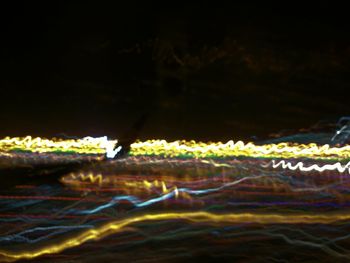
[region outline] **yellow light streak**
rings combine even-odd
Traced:
[[[234,143],[232,140],[225,143],[218,142],[206,143],[191,141],[180,141],[168,142],[164,140],[149,140],[144,142],[138,141],[132,144],[131,145],[130,155],[138,156],[141,155],[160,155],[168,157],[185,156],[198,158],[213,157],[231,157],[235,156],[270,158],[299,158],[303,157],[307,158],[330,159],[343,159],[350,158],[350,144],[342,147],[330,147],[328,144],[319,146],[314,143],[306,144],[284,143],[274,144],[256,145],[250,142],[245,144],[241,141]]]
[[[107,150],[114,147],[118,140],[108,140],[107,137],[94,138],[92,137],[87,137],[80,139],[57,139],[59,138],[48,139],[37,137],[33,139],[30,135],[25,137],[6,137],[0,140],[0,151],[5,152],[16,151],[16,150],[42,153],[55,152],[72,152],[82,154],[105,154]]]
[[[300,158],[331,159],[350,159],[350,145],[339,147],[331,147],[327,144],[320,146],[314,143],[307,144],[285,143],[274,144],[256,145],[250,142],[245,144],[241,141],[236,142],[230,141],[226,143],[218,142],[213,142],[207,143],[191,141],[180,141],[168,142],[164,140],[148,140],[143,142],[139,141],[131,144],[130,155],[136,156],[143,155],[154,155],[170,157],[176,157],[181,156],[198,158],[215,157],[237,157],[239,156],[257,158]],[[43,153],[48,152],[72,152],[82,154],[105,154],[116,146],[117,140],[109,140],[105,137],[95,138],[91,137],[87,137],[80,139],[69,139],[67,140],[54,138],[48,139],[37,137],[25,136],[27,137],[13,137],[15,138],[6,137],[0,141],[0,152],[9,152],[19,150]]]
[[[92,229],[86,230],[72,237],[59,241],[55,244],[46,245],[32,250],[20,251],[16,251],[0,250],[0,260],[8,262],[23,259],[32,259],[47,254],[58,253],[66,249],[75,247],[91,240],[98,240],[110,235],[127,230],[128,227],[137,223],[166,220],[180,220],[195,223],[205,223],[209,225],[224,224],[250,223],[267,224],[330,224],[342,221],[350,220],[350,214],[300,214],[267,214],[245,213],[215,214],[207,212],[171,212],[167,213],[139,215],[129,218],[114,221]]]
[[[153,188],[160,188],[163,194],[175,191],[176,198],[178,195],[178,191],[177,186],[168,187],[165,181],[160,181],[156,180],[152,181],[144,180],[141,181],[133,180],[130,181],[122,179],[118,177],[111,178],[111,176],[104,176],[100,173],[95,174],[92,172],[87,173],[71,173],[61,178],[60,181],[65,184],[70,186],[77,187],[81,186],[86,183],[100,186],[100,187],[113,185],[118,186],[125,190],[150,190]]]

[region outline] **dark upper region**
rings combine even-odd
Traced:
[[[270,134],[285,129],[297,129],[309,126],[320,120],[334,122],[343,115],[349,115],[347,93],[350,83],[350,47],[347,17],[343,7],[334,5],[329,1],[320,1],[315,4],[282,3],[278,5],[254,4],[174,4],[168,7],[146,3],[138,4],[66,3],[38,5],[30,3],[8,7],[2,19],[1,63],[2,67],[0,113],[1,127],[0,136],[32,135],[53,136],[64,133],[68,135],[84,136],[89,135],[95,136],[106,135],[119,138],[123,137],[141,116],[148,116],[136,136],[142,139],[151,138],[213,140],[265,138]]]

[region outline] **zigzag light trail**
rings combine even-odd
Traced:
[[[304,162],[299,162],[295,164],[293,164],[284,160],[279,161],[277,162],[274,160],[272,160],[272,167],[275,168],[281,167],[284,169],[294,170],[293,171],[297,170],[305,172],[316,171],[320,172],[329,171],[339,171],[337,172],[342,173],[346,172],[350,173],[350,162],[346,163],[348,164],[343,165],[339,162],[332,164],[327,164],[320,166],[317,164],[313,164],[309,166],[305,166]],[[266,167],[268,166],[270,165],[266,165]]]

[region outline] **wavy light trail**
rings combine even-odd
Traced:
[[[165,220],[182,220],[191,222],[211,224],[216,224],[220,223],[225,224],[250,223],[267,224],[330,224],[346,220],[350,220],[350,214],[295,214],[265,214],[243,213],[217,214],[206,212],[173,212],[169,213],[164,213],[140,215],[121,220],[117,220],[95,228],[86,230],[70,238],[60,241],[56,244],[44,246],[37,249],[24,251],[16,251],[0,250],[0,259],[9,262],[22,259],[32,259],[47,254],[51,254],[60,252],[66,249],[78,246],[90,240],[98,240],[106,236],[124,231],[127,227],[138,223]]]
[[[136,207],[144,207],[167,200],[171,198],[176,197],[181,193],[192,195],[200,195],[219,191],[225,188],[239,184],[244,181],[263,178],[264,177],[272,177],[268,175],[260,175],[258,176],[244,177],[238,180],[228,183],[222,185],[222,186],[214,188],[196,190],[185,188],[178,188],[175,186],[174,190],[168,191],[164,188],[165,185],[163,181],[163,190],[164,194],[158,197],[153,198],[146,201],[142,201],[137,198],[133,196],[119,196],[115,197],[109,202],[94,209],[90,210],[79,211],[78,214],[93,214],[100,211],[113,206],[117,204],[121,201],[126,200],[132,203]]]
[[[275,168],[281,167],[284,169],[288,169],[293,171],[297,170],[305,172],[314,171],[322,172],[327,171],[339,171],[337,172],[342,173],[346,172],[350,173],[350,162],[349,162],[345,165],[343,165],[339,162],[332,164],[327,164],[320,166],[317,164],[313,164],[309,166],[305,166],[305,164],[301,161],[295,164],[282,160],[277,162],[277,164],[275,160],[271,160],[273,161],[266,166],[269,166],[272,162],[272,167]]]

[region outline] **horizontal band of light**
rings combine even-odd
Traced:
[[[55,138],[51,139],[39,138],[41,137],[32,138],[30,135],[25,137],[6,137],[0,140],[0,152],[21,151],[25,151],[42,153],[55,152],[69,153],[88,154],[105,154],[108,152],[113,150],[118,140],[108,140],[106,136],[97,138],[89,137],[85,137],[81,139],[59,139]]]
[[[215,143],[207,143],[191,141],[180,141],[168,142],[164,140],[149,140],[144,142],[138,141],[131,144],[129,154],[133,156],[153,156],[151,155],[170,157],[214,158],[227,157],[234,157],[271,158],[304,158],[327,159],[350,159],[350,145],[339,147],[330,147],[328,144],[320,146],[314,143],[308,144],[283,143],[275,144],[256,145],[250,142],[245,144],[241,141],[236,142],[230,141],[226,143],[217,142]],[[87,137],[80,139],[48,139],[37,137],[25,136],[27,137],[16,137],[12,138],[8,137],[0,140],[0,152],[20,151],[39,152],[37,153],[52,152],[72,153],[85,154],[106,154],[108,158],[113,158],[117,152],[121,150],[120,146],[116,149],[117,140],[108,140],[106,136],[97,138]]]
[[[132,144],[131,145],[130,155],[136,156],[145,155],[153,155],[169,157],[193,157],[197,158],[214,157],[225,157],[238,156],[258,158],[303,158],[336,159],[346,159],[350,158],[350,144],[343,147],[330,147],[328,144],[319,146],[314,143],[308,144],[281,143],[275,144],[256,145],[252,143],[248,143],[246,144],[241,141],[236,142],[230,141],[226,143],[216,142],[218,143],[206,143],[191,141],[180,141],[168,142],[164,140],[149,140],[144,142],[138,141]]]

